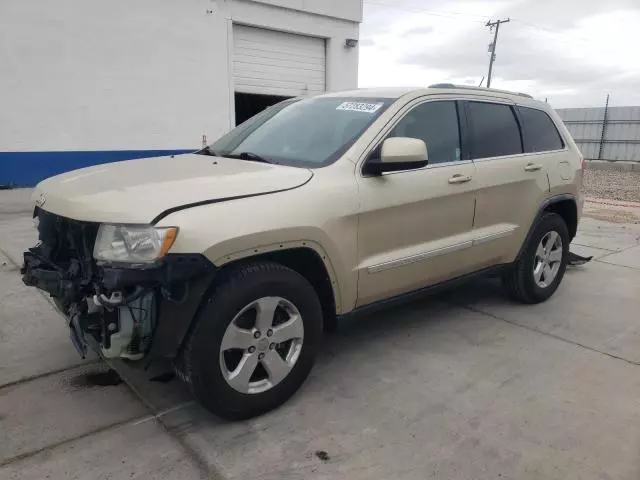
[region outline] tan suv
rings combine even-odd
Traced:
[[[67,319],[74,345],[83,356],[89,346],[106,358],[121,357],[144,367],[153,359],[171,359],[199,401],[216,414],[232,419],[253,416],[282,404],[300,387],[311,370],[324,328],[340,318],[479,274],[500,273],[509,298],[529,304],[550,298],[562,280],[581,210],[582,156],[558,117],[548,105],[523,94],[442,84],[420,90],[359,90],[286,101],[272,106],[197,153],[95,166],[41,181],[34,192],[40,243],[24,253],[23,282],[49,292]]]

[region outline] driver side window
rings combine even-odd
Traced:
[[[417,138],[423,140],[427,145],[429,164],[447,162],[460,160],[461,144],[456,101],[431,101],[419,105],[412,109],[399,121],[386,138],[399,137]],[[381,146],[377,146],[371,158],[380,158]]]

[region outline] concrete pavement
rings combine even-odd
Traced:
[[[602,212],[583,220],[573,251],[596,256],[595,262],[569,270],[557,294],[544,304],[526,307],[506,301],[494,279],[479,280],[454,291],[363,318],[346,321],[327,340],[314,372],[300,392],[282,408],[258,418],[238,423],[221,422],[194,403],[180,382],[150,382],[143,372],[115,364],[126,383],[97,381],[106,367],[92,359],[82,363],[69,343],[62,320],[41,293],[22,286],[16,269],[22,250],[35,241],[25,193],[0,192],[0,280],[0,479],[82,478],[367,479],[412,479],[640,479],[640,274],[640,225],[604,221]],[[626,214],[612,220],[629,221]]]

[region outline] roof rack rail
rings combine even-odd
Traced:
[[[487,90],[498,93],[502,93],[516,95],[528,98],[532,98],[534,97],[526,93],[518,92],[514,92],[503,90],[481,87],[461,85],[457,85],[450,83],[438,83],[430,85],[429,84],[429,88],[452,88],[465,90],[482,91],[487,91]]]

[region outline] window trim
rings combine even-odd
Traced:
[[[540,153],[557,152],[567,150],[567,142],[559,130],[557,125],[554,120],[548,112],[543,109],[530,106],[520,105],[516,105],[516,110],[520,118],[521,113],[520,109],[525,109],[535,110],[541,112],[546,115],[549,120],[553,126],[560,140],[562,145],[561,149],[548,150],[544,150],[539,152],[524,152],[530,154],[536,154]],[[524,138],[524,123],[522,123],[522,132],[521,134],[523,142],[523,152],[525,147]]]
[[[368,178],[413,172],[448,166],[467,164],[473,162],[470,158],[469,150],[466,142],[467,134],[467,130],[466,125],[463,125],[463,115],[461,103],[463,99],[454,97],[444,98],[440,97],[430,98],[432,96],[422,96],[414,99],[402,107],[377,134],[372,142],[368,145],[360,156],[358,163],[358,169],[360,178]],[[370,161],[370,155],[379,147],[390,132],[413,109],[424,104],[438,101],[442,101],[453,102],[456,107],[460,148],[460,160],[427,164],[426,166],[414,169],[385,172],[375,175],[364,173],[365,165]]]

